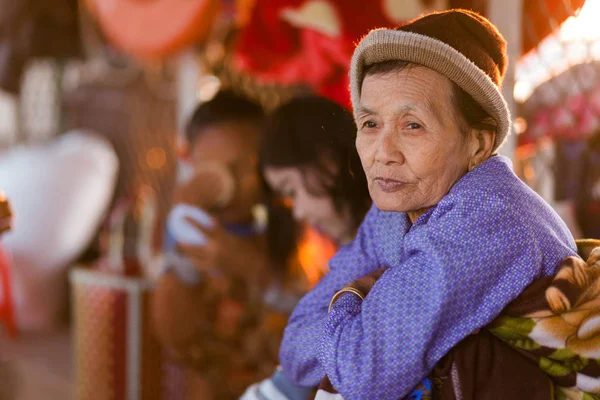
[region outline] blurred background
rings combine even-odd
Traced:
[[[425,12],[459,7],[472,9],[490,18],[509,42],[510,67],[502,89],[514,116],[514,133],[501,152],[513,159],[516,173],[556,209],[577,238],[600,236],[600,0],[247,0],[0,0],[0,191],[5,192],[14,212],[13,230],[0,238],[0,399],[185,399],[186,376],[176,364],[166,359],[151,329],[148,300],[152,290],[152,276],[161,260],[162,232],[175,184],[182,176],[180,159],[186,147],[182,129],[194,108],[225,88],[255,100],[268,111],[299,94],[316,93],[349,109],[348,68],[353,46],[370,28],[398,25]],[[317,275],[311,266],[328,251],[314,235],[307,234],[299,249],[302,267],[309,281]]]

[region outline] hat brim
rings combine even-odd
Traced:
[[[360,99],[360,92],[365,68],[376,63],[397,60],[419,64],[429,68],[445,76],[464,90],[490,114],[497,124],[497,128],[494,149],[498,149],[505,141],[510,132],[511,122],[510,112],[507,104],[499,89],[488,75],[460,52],[443,42],[424,35],[409,32],[387,29],[377,29],[371,31],[358,45],[353,55],[350,72],[351,96],[352,104],[355,109]]]

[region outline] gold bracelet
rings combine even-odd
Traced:
[[[344,287],[336,293],[333,296],[330,302],[328,310],[328,314],[330,312],[335,301],[344,293],[351,293],[357,296],[361,299],[361,302],[365,298],[364,294],[357,289],[353,287]]]

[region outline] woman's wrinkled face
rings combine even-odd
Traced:
[[[471,158],[469,140],[464,139],[452,101],[452,84],[447,78],[432,70],[421,66],[410,66],[402,70],[368,76],[363,80],[361,97],[356,112],[358,130],[356,146],[368,180],[370,194],[376,206],[381,210],[406,212],[418,215],[439,202],[467,170]]]
[[[274,191],[291,201],[293,209],[294,218],[297,220],[317,228],[335,240],[343,240],[348,233],[350,218],[346,218],[343,213],[337,211],[318,172],[309,170],[305,172],[297,168],[289,167],[265,167],[263,172],[267,182]]]

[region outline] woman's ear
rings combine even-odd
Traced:
[[[490,127],[486,129],[473,129],[472,133],[474,137],[474,141],[475,147],[472,154],[471,159],[472,164],[478,165],[485,161],[492,155],[496,134],[495,128],[496,124],[494,120],[486,120],[485,123],[490,125]]]

